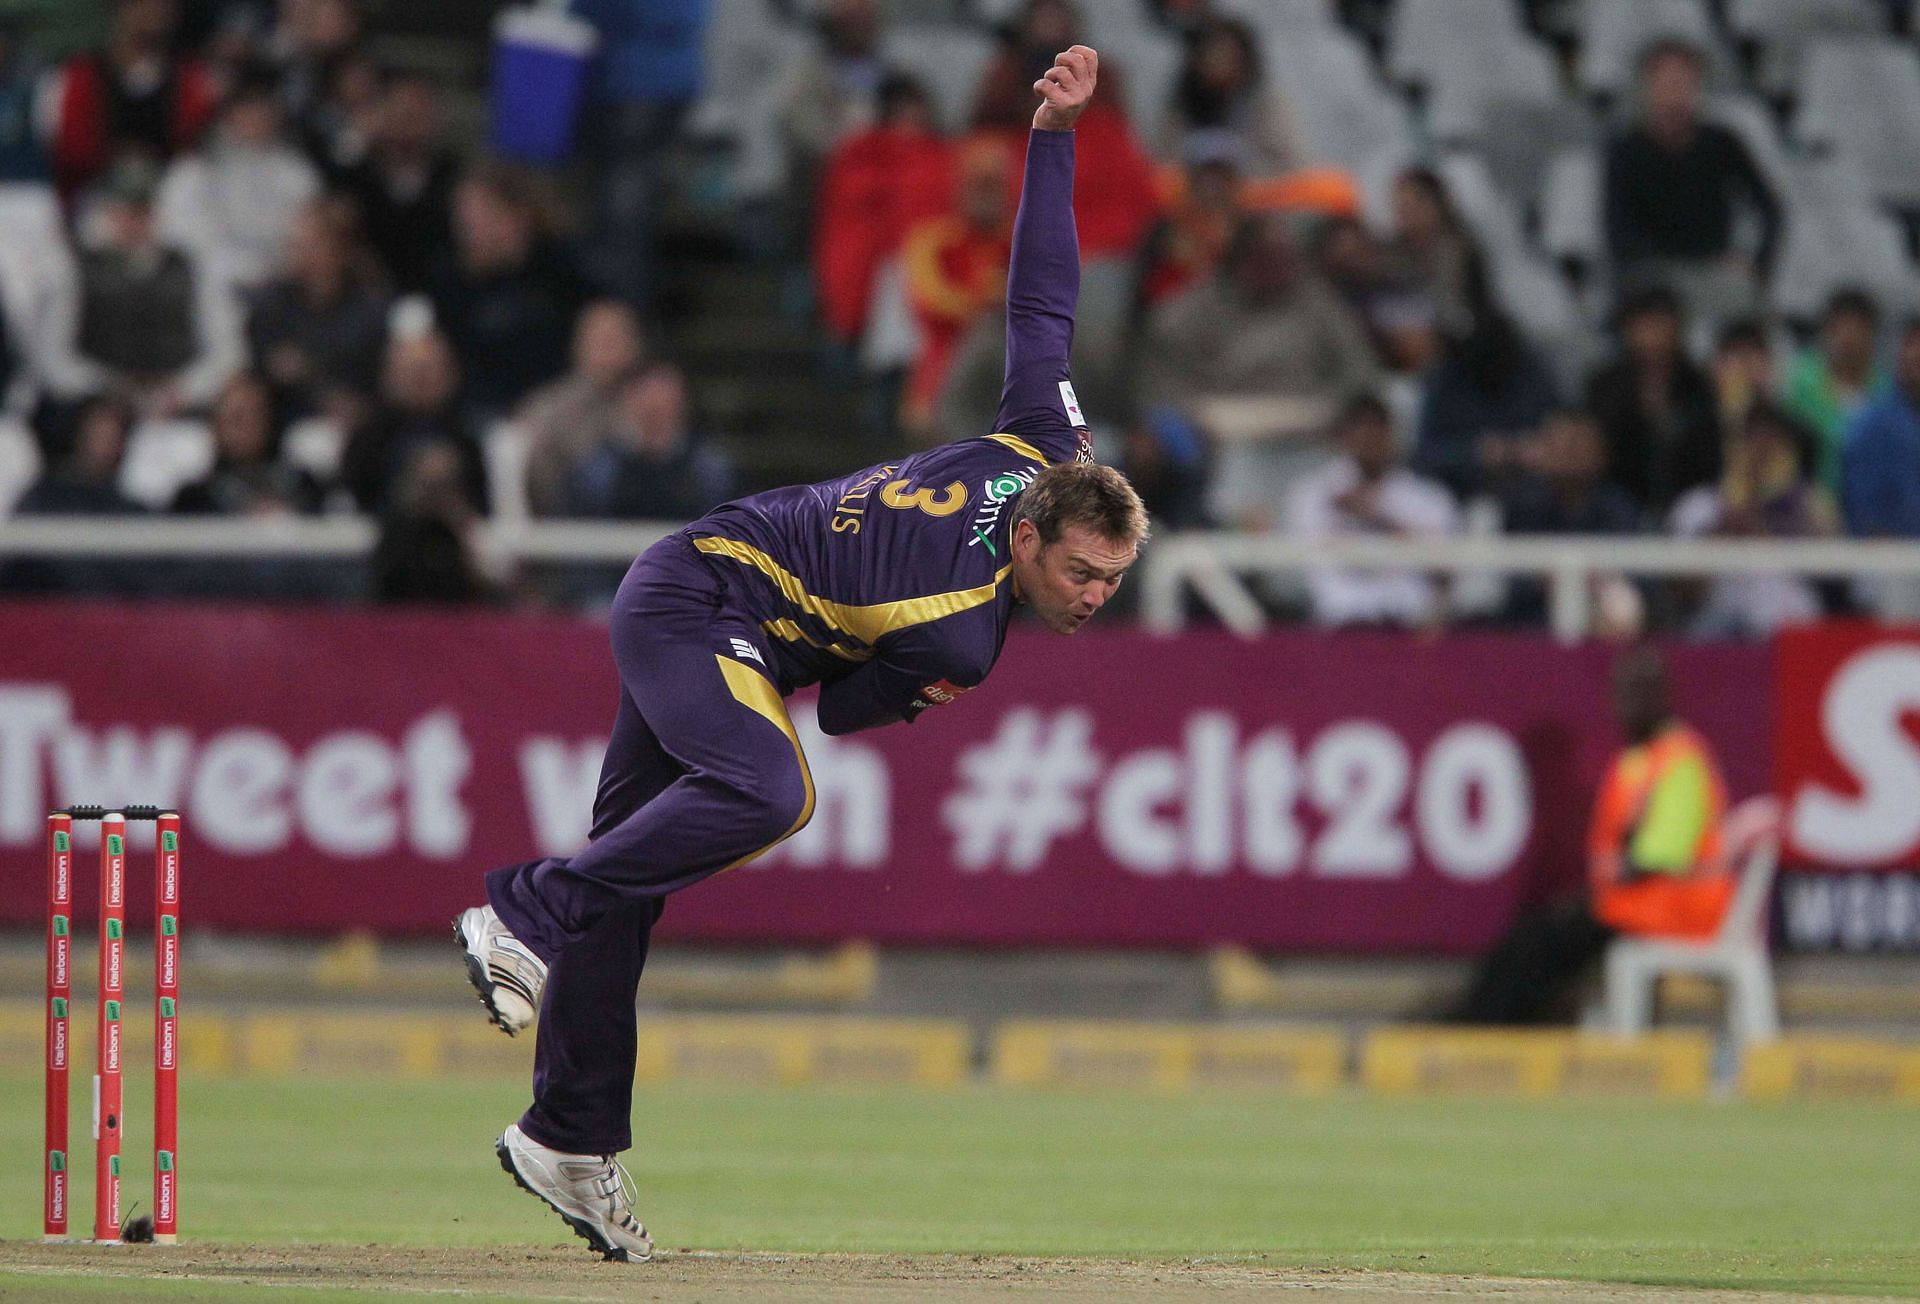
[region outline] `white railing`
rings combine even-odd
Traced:
[[[1920,542],[1687,540],[1640,538],[1485,536],[1440,540],[1344,539],[1310,543],[1275,535],[1190,533],[1160,536],[1150,544],[1139,572],[1143,622],[1158,632],[1174,632],[1186,622],[1190,593],[1230,630],[1251,637],[1268,627],[1268,619],[1247,585],[1247,576],[1299,574],[1323,565],[1410,570],[1452,575],[1535,576],[1547,582],[1550,626],[1562,639],[1579,639],[1589,630],[1591,585],[1600,575],[1687,576],[1782,574],[1827,578],[1891,577],[1920,581]],[[377,537],[377,524],[364,518],[0,518],[0,556],[153,557],[237,560],[276,557],[352,560],[368,555]],[[486,524],[479,533],[481,550],[502,561],[623,563],[678,527],[669,522],[514,522]]]
[[[1435,540],[1356,538],[1309,542],[1270,534],[1173,534],[1153,540],[1142,573],[1142,615],[1148,627],[1161,632],[1177,631],[1186,621],[1186,594],[1196,596],[1228,628],[1247,637],[1259,634],[1269,622],[1244,581],[1247,574],[1282,575],[1328,566],[1406,570],[1452,575],[1537,576],[1547,581],[1550,628],[1562,639],[1577,640],[1589,631],[1592,581],[1606,575],[1658,576],[1793,575],[1820,578],[1878,577],[1920,579],[1920,542],[1709,540],[1564,536],[1482,536]]]

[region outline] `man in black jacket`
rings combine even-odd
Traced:
[[[1701,118],[1703,54],[1689,43],[1672,39],[1655,42],[1642,57],[1640,68],[1641,115],[1637,123],[1609,146],[1606,162],[1605,191],[1608,248],[1621,278],[1632,285],[1663,281],[1679,285],[1696,315],[1715,323],[1752,311],[1776,246],[1781,226],[1781,205],[1744,144],[1733,133]],[[1746,211],[1756,219],[1760,237],[1752,249],[1740,249],[1735,242],[1737,220]]]

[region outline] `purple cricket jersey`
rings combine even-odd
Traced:
[[[821,681],[820,724],[833,735],[904,719],[978,685],[999,656],[1014,602],[1008,537],[1012,501],[1047,464],[1092,458],[1084,421],[1070,383],[1068,361],[1080,280],[1077,234],[1073,214],[1074,136],[1032,131],[1009,271],[1007,360],[1003,398],[993,433],[928,450],[819,484],[774,490],[725,504],[687,528],[686,534],[732,589],[732,602],[764,631],[768,669],[782,693]]]

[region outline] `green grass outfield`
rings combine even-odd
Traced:
[[[645,1217],[663,1248],[1105,1255],[1163,1259],[1261,1255],[1268,1264],[1865,1294],[1920,1294],[1920,1109],[1895,1105],[1387,1100],[1354,1094],[1314,1100],[1222,1091],[1167,1097],[1135,1092],[724,1087],[682,1084],[644,1089],[636,1099],[637,1149],[629,1156]],[[182,1239],[277,1244],[548,1246],[566,1232],[499,1172],[489,1142],[522,1105],[522,1090],[504,1081],[403,1082],[308,1078],[186,1083],[182,1144]],[[38,1078],[6,1076],[0,1094],[16,1105],[0,1116],[0,1237],[38,1237],[40,1124]],[[127,1202],[149,1202],[146,1081],[128,1074]],[[76,1073],[74,1229],[84,1232],[91,1200],[83,1074]],[[1,1297],[27,1280],[0,1270]],[[103,1297],[76,1281],[74,1298]]]

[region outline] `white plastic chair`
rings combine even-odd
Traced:
[[[1766,928],[1767,907],[1779,857],[1781,813],[1776,800],[1762,796],[1743,803],[1731,813],[1724,824],[1728,855],[1739,867],[1739,881],[1718,934],[1708,942],[1623,938],[1610,944],[1605,959],[1605,1013],[1610,1031],[1631,1036],[1645,1032],[1651,1024],[1655,984],[1662,974],[1688,974],[1717,979],[1726,984],[1728,1028],[1741,1045],[1777,1039],[1780,1028]]]

